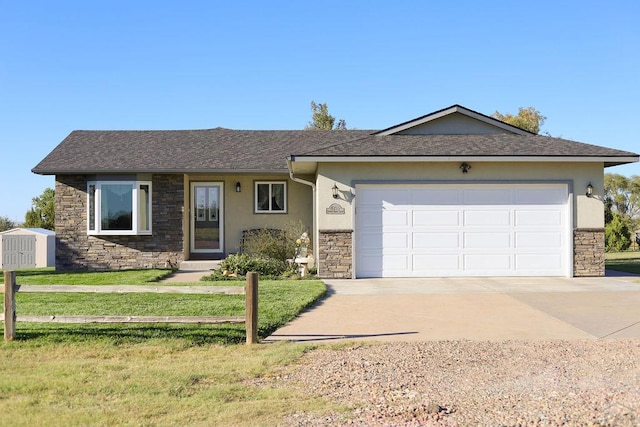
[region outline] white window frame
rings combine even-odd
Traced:
[[[284,181],[255,181],[254,186],[254,214],[286,214],[287,212],[288,201],[287,190],[287,181],[283,180]],[[273,210],[271,202],[272,200],[272,192],[273,184],[283,185],[284,189],[284,210]],[[269,184],[269,210],[263,210],[259,209],[258,190],[258,185],[264,185]]]
[[[152,181],[136,181],[98,180],[87,182],[87,209],[86,213],[87,223],[87,235],[152,235]],[[102,185],[131,185],[133,189],[132,192],[132,230],[103,230],[101,212],[102,212],[101,199]],[[140,199],[141,195],[140,186],[148,186],[148,225],[147,229],[141,229],[142,219],[140,216]],[[91,211],[91,187],[95,185],[95,191],[93,207],[93,217],[94,221],[92,230],[91,223],[92,214]]]

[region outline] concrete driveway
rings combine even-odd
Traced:
[[[605,278],[455,278],[325,280],[329,291],[327,297],[266,339],[265,343],[284,340],[299,342],[334,342],[347,340],[391,341],[466,340],[488,340],[605,339],[640,338],[640,277],[608,272]]]

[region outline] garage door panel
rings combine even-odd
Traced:
[[[482,184],[460,183],[448,184],[357,186],[355,236],[357,277],[500,276],[536,275],[555,276],[570,276],[571,244],[571,222],[567,184]]]
[[[479,206],[488,205],[506,205],[511,204],[511,192],[504,189],[462,189],[462,205],[475,205]]]
[[[426,249],[455,249],[460,247],[460,243],[459,234],[456,232],[413,232],[413,247],[415,250]]]
[[[464,226],[509,226],[511,223],[511,212],[508,210],[466,210],[464,213]]]
[[[382,266],[385,273],[396,271],[401,272],[405,272],[409,270],[409,256],[404,254],[385,254],[383,258]]]
[[[494,232],[464,232],[464,249],[510,249],[512,245],[511,242],[511,234],[508,232]]]
[[[382,228],[382,223],[383,213],[381,209],[359,208],[357,213],[361,223],[363,224],[367,224],[367,227],[373,227]]]
[[[418,188],[412,192],[412,204],[415,206],[430,206],[449,205],[456,206],[460,204],[460,195],[458,191],[453,191],[450,189],[426,188]]]
[[[409,225],[409,213],[406,211],[396,211],[384,210],[382,215],[383,225],[386,229],[388,227],[401,226],[405,226]]]
[[[413,256],[413,262],[414,270],[425,271],[434,271],[438,270],[447,271],[456,271],[460,269],[460,256],[456,253],[445,254],[442,253],[438,254],[418,254]]]
[[[553,268],[557,269],[561,268],[563,261],[561,254],[550,254],[538,253],[528,254],[524,254],[519,254],[515,256],[516,268],[519,270],[526,270],[532,272],[538,272]]]
[[[380,251],[383,249],[383,237],[382,232],[376,231],[374,232],[363,232],[359,233],[358,244],[358,248],[362,248],[373,249]]]
[[[460,226],[460,216],[458,210],[440,210],[430,211],[418,209],[413,211],[413,225],[416,226],[441,227],[445,227]]]
[[[541,226],[561,226],[562,222],[562,214],[557,210],[519,210],[515,212],[515,226],[532,226],[536,227]]]
[[[522,188],[515,190],[515,197],[514,201],[516,204],[529,205],[559,205],[566,204],[567,200],[567,195],[566,188],[556,187],[558,188]]]
[[[382,240],[383,248],[396,249],[409,249],[409,240],[407,232],[384,232]]]
[[[512,256],[509,254],[491,254],[484,253],[480,254],[463,254],[463,267],[466,272],[477,271],[486,271],[505,272],[512,269]]]
[[[562,234],[559,232],[517,232],[515,235],[515,247],[519,249],[529,249],[536,248],[549,250],[550,249],[562,249]]]
[[[378,189],[369,189],[358,196],[360,198],[359,202],[361,206],[380,206],[384,204],[393,205],[411,205],[411,195],[407,189],[396,189],[391,192],[389,187],[383,187]]]

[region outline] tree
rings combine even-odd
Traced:
[[[618,252],[623,251],[629,248],[631,244],[631,234],[629,230],[627,222],[628,220],[617,212],[613,212],[611,221],[605,227],[605,249],[607,252],[611,251]]]
[[[631,230],[637,230],[640,226],[640,176],[635,175],[630,178],[619,174],[606,173],[604,177],[605,232],[606,250],[624,250],[628,248],[631,243]]]
[[[15,228],[15,223],[7,217],[1,215],[0,220],[0,232],[8,230]]]
[[[633,220],[637,220],[640,215],[640,176],[636,175],[629,178],[620,174],[606,173],[604,178],[604,192],[605,204],[610,205],[611,209],[616,211],[622,215],[628,217]]]
[[[346,122],[343,118],[338,120],[337,125],[335,122],[335,117],[329,114],[327,104],[323,103],[317,104],[311,100],[312,119],[305,128],[305,130],[346,130]]]
[[[54,190],[47,187],[41,195],[32,199],[32,208],[26,213],[24,226],[32,228],[43,228],[51,230],[55,230],[55,194]]]
[[[520,107],[517,115],[513,115],[508,113],[504,115],[496,110],[491,116],[494,118],[536,134],[539,134],[542,126],[546,120],[546,117],[541,114],[538,110],[533,107],[528,107],[526,108]]]

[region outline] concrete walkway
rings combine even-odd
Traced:
[[[213,274],[213,270],[201,270],[194,271],[188,270],[178,270],[173,273],[167,277],[157,282],[162,283],[188,283],[199,282],[202,277]]]
[[[532,340],[561,339],[640,338],[640,282],[640,277],[610,273],[606,278],[459,278],[326,280],[328,295],[316,305],[266,339],[265,343],[283,340],[299,342],[336,342],[350,340],[388,341],[466,340],[498,340],[519,339]]]

